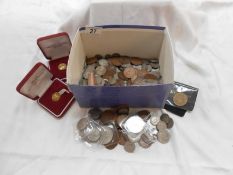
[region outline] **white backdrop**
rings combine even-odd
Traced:
[[[45,175],[76,174],[137,174],[150,173],[179,175],[196,174],[233,174],[233,119],[232,115],[233,79],[233,65],[232,56],[233,38],[232,34],[233,22],[233,2],[229,1],[149,1],[142,0],[126,1],[108,1],[68,0],[40,0],[36,1],[26,0],[19,1],[15,0],[1,0],[0,5],[0,51],[1,55],[0,62],[1,95],[0,100],[1,107],[0,122],[0,175],[7,175],[34,175],[41,174]],[[103,24],[129,24],[160,25],[168,27],[173,42],[175,59],[175,80],[200,88],[194,111],[186,114],[184,119],[171,114],[176,124],[171,132],[172,137],[170,142],[166,145],[156,144],[147,150],[138,148],[134,154],[127,154],[120,145],[113,152],[103,149],[91,150],[84,145],[75,143],[73,136],[73,125],[84,109],[80,109],[76,102],[62,120],[55,120],[45,111],[40,108],[36,103],[16,93],[15,87],[35,63],[39,61],[46,63],[45,59],[37,47],[36,38],[61,31],[67,31],[72,39],[79,26],[92,25],[100,25]]]

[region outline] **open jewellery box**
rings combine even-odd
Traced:
[[[67,86],[64,82],[59,79],[54,77],[54,76],[48,69],[45,65],[41,63],[37,63],[29,72],[24,78],[18,85],[16,89],[19,93],[33,100],[37,100],[38,104],[41,106],[57,118],[61,118],[69,108],[74,100],[73,94],[70,92]]]
[[[66,68],[68,60],[71,47],[71,45],[72,45],[69,37],[67,33],[63,32],[61,33],[55,34],[39,38],[37,41],[37,43],[40,49],[44,55],[49,61],[49,68],[52,73],[55,77],[64,80],[62,81],[66,81]]]

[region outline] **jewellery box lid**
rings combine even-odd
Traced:
[[[71,49],[71,45],[72,45],[68,34],[66,32],[62,32],[62,33],[55,34],[39,38],[38,40],[37,38],[37,44],[46,58],[50,60],[54,60],[59,58],[68,57]]]
[[[37,100],[48,88],[51,85],[53,76],[52,74],[45,65],[41,63],[37,63],[29,72],[24,78],[18,85],[16,88],[17,91],[21,94],[33,100]]]

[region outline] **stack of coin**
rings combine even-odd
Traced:
[[[161,78],[159,67],[159,60],[155,58],[147,59],[126,56],[122,56],[117,53],[110,55],[108,54],[104,57],[100,55],[97,55],[93,57],[86,58],[86,64],[84,68],[82,79],[80,81],[80,85],[87,85],[108,86],[121,86],[138,85],[142,85],[150,83],[151,84],[158,84]]]

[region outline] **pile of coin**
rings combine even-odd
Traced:
[[[132,153],[135,149],[137,144],[141,147],[146,149],[150,147],[154,143],[158,141],[163,144],[168,143],[170,136],[168,129],[172,128],[174,124],[173,120],[168,115],[164,113],[160,116],[156,113],[145,110],[141,110],[134,114],[130,114],[128,105],[121,105],[114,108],[102,110],[98,108],[93,108],[88,111],[88,117],[80,119],[77,124],[77,127],[80,138],[84,141],[90,144],[96,143],[99,144],[104,145],[105,148],[110,150],[115,148],[118,144],[123,146],[125,151]]]
[[[86,58],[86,63],[84,69],[82,78],[80,81],[80,85],[86,85],[107,86],[124,86],[135,85],[154,84],[158,84],[161,79],[159,61],[157,58],[151,58],[145,59],[136,57],[122,56],[117,53],[110,55],[108,54],[104,56],[99,55],[93,56],[95,57]]]

